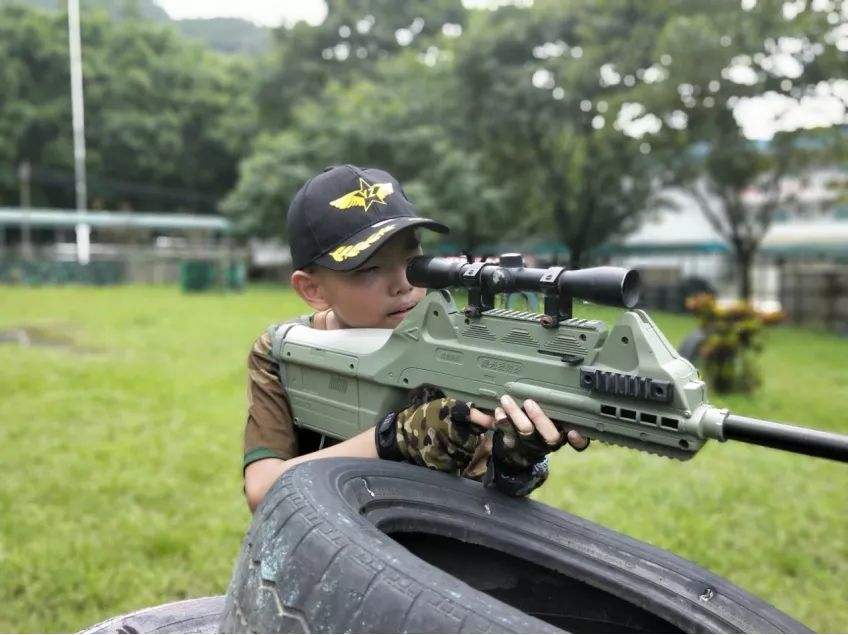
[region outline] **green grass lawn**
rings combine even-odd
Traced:
[[[0,344],[0,632],[75,631],[110,616],[169,601],[224,592],[249,516],[241,494],[241,440],[245,400],[245,360],[252,341],[268,324],[302,312],[304,307],[289,291],[257,287],[242,295],[183,295],[174,287],[64,288],[0,288],[0,329],[27,328],[39,345]],[[848,631],[846,584],[848,577],[848,466],[741,444],[712,442],[691,461],[684,463],[597,443],[583,455],[564,450],[553,457],[553,476],[536,498],[680,554],[750,590],[818,631]],[[848,339],[780,326],[768,332],[763,362],[764,386],[756,396],[712,400],[739,413],[848,432]],[[678,344],[695,323],[685,316],[654,316],[673,343]],[[578,305],[576,315],[615,319],[616,311]]]

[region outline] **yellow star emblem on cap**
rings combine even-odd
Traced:
[[[330,205],[342,210],[346,210],[352,207],[362,207],[366,213],[372,204],[377,203],[385,205],[385,202],[389,195],[393,194],[393,183],[379,183],[372,185],[360,177],[358,190],[354,190],[330,202]]]

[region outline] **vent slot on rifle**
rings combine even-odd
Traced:
[[[495,341],[495,337],[484,324],[472,324],[465,329],[462,334],[463,336],[491,341]]]
[[[540,342],[530,335],[529,331],[518,329],[512,329],[510,333],[501,340],[504,343],[530,346],[534,348],[538,348]]]
[[[542,345],[538,352],[546,354],[562,355],[567,354],[585,357],[586,353],[586,348],[580,344],[576,337],[560,335]]]
[[[603,405],[603,403],[600,407],[600,412],[605,415],[612,416],[616,416],[616,407],[608,405]]]
[[[640,422],[648,424],[657,424],[657,416],[652,414],[646,413],[640,413]]]
[[[677,419],[670,418],[666,417],[661,417],[661,426],[669,429],[678,430],[679,426],[679,423]]]

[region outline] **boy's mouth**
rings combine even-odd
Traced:
[[[404,305],[404,306],[392,312],[388,313],[388,317],[404,317],[416,306],[416,302],[412,304]]]

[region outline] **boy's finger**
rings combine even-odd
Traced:
[[[495,419],[494,417],[475,408],[470,408],[469,421],[487,429],[493,429],[495,426]]]
[[[590,439],[583,436],[575,430],[569,430],[567,437],[568,442],[571,447],[580,453],[590,445]]]
[[[557,445],[561,442],[561,434],[549,417],[545,414],[539,405],[533,400],[528,399],[524,401],[524,408],[536,429],[543,438],[547,444],[552,446]]]
[[[502,395],[500,402],[502,407],[506,415],[520,434],[524,435],[531,434],[534,430],[534,424],[525,413],[511,397],[507,395]]]

